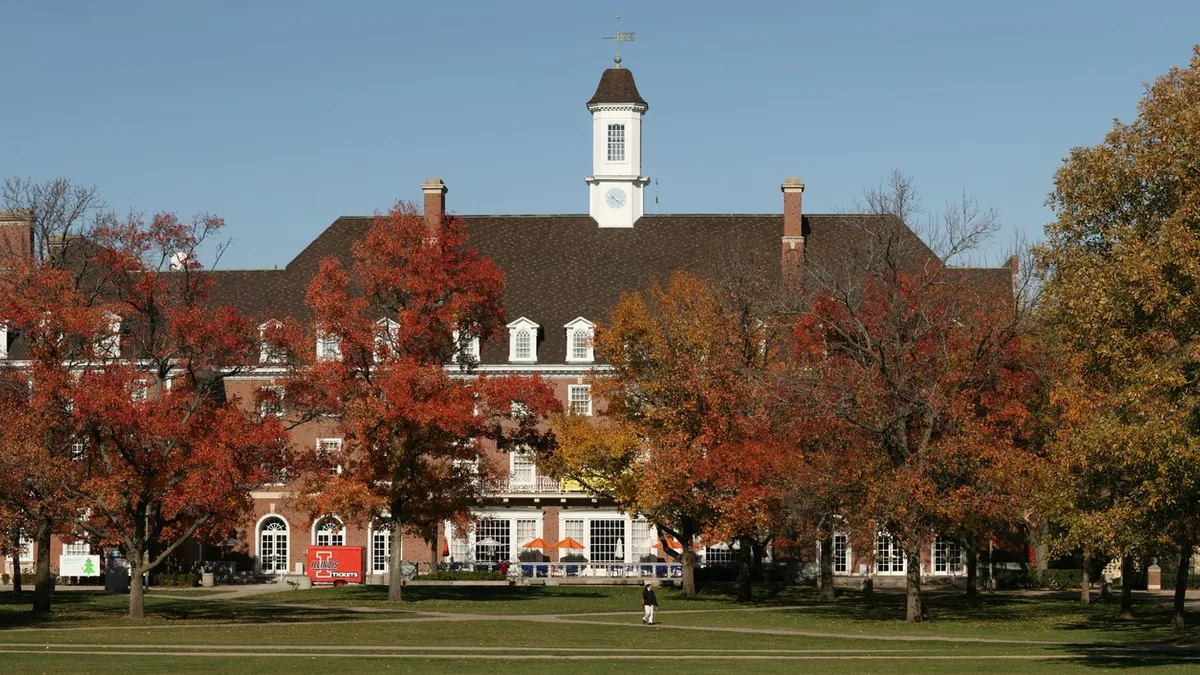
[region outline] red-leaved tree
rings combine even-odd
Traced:
[[[436,542],[436,524],[447,520],[464,521],[493,484],[498,470],[488,450],[541,449],[552,441],[541,422],[560,406],[549,387],[536,376],[486,376],[474,372],[478,363],[473,345],[496,337],[505,325],[502,272],[469,246],[461,219],[445,216],[433,237],[414,206],[403,202],[374,220],[364,238],[354,243],[349,270],[337,258],[324,259],[306,294],[313,323],[285,322],[267,335],[290,365],[290,374],[283,383],[287,408],[297,423],[328,417],[335,418],[345,442],[340,457],[309,455],[296,478],[296,501],[314,516],[335,511],[357,520],[371,520],[392,533],[389,572],[389,600],[402,599],[401,540],[406,531]]]

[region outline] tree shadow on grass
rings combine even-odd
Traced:
[[[542,600],[589,600],[611,598],[612,594],[582,587],[553,586],[406,586],[403,590],[401,604],[428,602],[432,601],[474,603],[505,602],[520,602]],[[382,586],[347,586],[340,589],[322,589],[319,594],[298,595],[285,601],[299,603],[308,602],[325,603],[333,601],[387,603],[388,589]]]
[[[8,594],[0,595],[0,630],[19,628],[68,628],[80,626],[107,626],[153,624],[166,622],[235,623],[289,622],[318,620],[325,621],[339,621],[364,618],[364,614],[333,608],[317,610],[311,608],[274,605],[147,597],[144,620],[131,620],[127,618],[129,600],[127,595],[108,595],[103,593],[73,591],[68,593],[56,593],[52,599],[52,612],[48,614],[36,614],[31,611],[32,597],[30,593],[18,598]]]

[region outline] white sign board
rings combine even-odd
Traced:
[[[100,555],[61,555],[59,563],[59,575],[66,577],[92,577],[101,575]]]

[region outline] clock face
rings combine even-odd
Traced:
[[[611,208],[620,208],[626,203],[626,194],[622,189],[614,187],[608,190],[606,194],[606,203]]]

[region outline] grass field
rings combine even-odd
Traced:
[[[129,672],[311,672],[315,662],[338,671],[509,672],[551,669],[574,673],[626,672],[631,670],[707,672],[1083,672],[1105,667],[1171,672],[1200,666],[1199,631],[1174,634],[1166,629],[1167,610],[1158,603],[1142,602],[1135,621],[1118,621],[1112,602],[1083,607],[1073,601],[999,595],[972,602],[957,595],[932,595],[929,602],[932,621],[916,626],[904,624],[902,595],[845,593],[832,605],[817,604],[810,589],[761,590],[750,605],[736,603],[725,593],[711,592],[689,601],[670,589],[660,590],[660,626],[648,627],[640,624],[638,587],[410,587],[398,608],[386,602],[384,589],[354,587],[273,593],[231,603],[185,592],[150,594],[145,620],[124,619],[127,598],[80,592],[57,592],[55,613],[38,619],[8,593],[0,595],[0,673],[77,671],[80,664]]]

